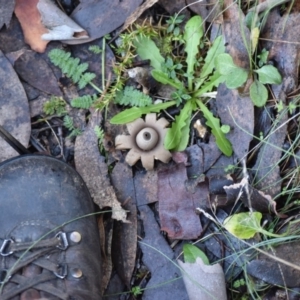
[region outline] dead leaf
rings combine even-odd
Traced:
[[[0,15],[0,29],[4,26],[2,25],[6,25],[6,27],[9,27],[9,25],[14,9],[15,4],[15,0],[9,0],[11,1],[4,0],[0,0],[0,8],[1,6]]]
[[[148,205],[142,205],[139,207],[140,217],[143,223],[144,237],[142,241],[139,245],[143,253],[143,257],[142,258],[143,262],[151,273],[151,277],[143,294],[143,300],[164,299],[174,299],[174,295],[176,295],[176,299],[184,300],[188,300],[188,296],[185,289],[183,281],[180,277],[180,270],[172,263],[175,262],[175,257],[171,248],[163,236],[161,235],[160,230],[153,213]],[[168,284],[161,284],[164,282],[168,282]]]
[[[100,240],[101,252],[101,262],[102,276],[101,281],[102,295],[103,295],[109,283],[111,276],[113,268],[113,265],[111,256],[112,248],[112,244],[113,228],[114,220],[110,218],[105,218],[105,217],[102,213],[98,218],[98,224]]]
[[[188,191],[187,182],[187,173],[185,164],[181,163],[158,171],[158,190],[159,212],[161,223],[161,230],[166,231],[171,239],[196,239],[201,233],[202,229],[199,217],[196,213],[196,208],[199,207],[199,199],[203,199],[203,197],[201,189],[195,189],[194,193]]]
[[[235,1],[231,0],[224,0],[223,26],[223,30],[226,48],[226,51],[230,54],[233,59],[234,63],[238,66],[244,68],[249,69],[250,64],[249,60],[249,56],[245,45],[245,41],[249,46],[250,40],[250,34],[249,30],[245,25],[244,19],[244,15]]]
[[[252,248],[252,249],[246,244],[242,241],[232,235],[225,232],[221,233],[219,226],[209,220],[205,218],[201,218],[204,227],[208,226],[207,230],[205,231],[204,242],[203,242],[207,250],[206,254],[212,253],[214,258],[215,259],[210,262],[220,260],[222,261],[223,268],[225,275],[226,281],[230,281],[235,277],[242,272],[242,269],[256,253],[256,250]],[[216,218],[221,224],[229,216],[223,209],[218,209],[216,214]],[[247,241],[254,245],[256,242],[253,238]]]
[[[90,37],[90,38],[85,41],[64,40],[63,42],[67,44],[76,44],[88,42],[104,36],[105,35],[110,33],[114,30],[121,26],[130,15],[142,2],[142,0],[125,0],[121,1],[117,0],[106,1],[98,0],[90,1],[81,2],[76,8],[71,15],[72,19],[81,26],[86,29]]]
[[[155,170],[150,171],[146,171],[142,170],[144,171],[136,171],[134,177],[135,195],[138,202],[138,205],[143,205],[153,203],[158,201],[157,194],[157,188],[158,190],[157,182],[158,178],[157,171]]]
[[[14,66],[16,71],[23,80],[32,86],[42,91],[51,95],[62,96],[61,90],[60,89],[56,78],[53,73],[52,69],[50,67],[42,57],[38,54],[30,50],[26,50],[15,62]]]
[[[247,266],[247,274],[264,281],[273,285],[282,286],[289,288],[296,287],[300,287],[300,271],[284,264],[275,261],[271,258],[262,254],[259,254],[258,259],[252,260]],[[270,250],[264,250],[268,253],[272,255],[282,259],[296,266],[300,266],[300,242],[290,242],[285,244],[280,244]]]
[[[186,16],[186,20],[188,20],[190,16],[190,13],[188,9],[184,9],[186,8],[186,2],[183,0],[175,0],[171,1],[167,0],[159,0],[159,5],[160,5],[171,15],[176,15],[179,11],[181,15],[185,15]]]
[[[220,264],[208,265],[204,264],[201,258],[197,258],[195,263],[185,263],[179,260],[178,259],[178,263],[182,270],[181,271],[187,292],[189,296],[189,300],[210,300],[212,299],[225,300],[227,299],[225,278],[223,269]]]
[[[29,106],[26,94],[22,85],[18,77],[10,63],[0,50],[0,108],[0,124],[21,143],[26,147],[28,146],[31,130]],[[17,152],[2,139],[0,139],[0,162],[19,155]]]
[[[132,24],[141,16],[143,12],[153,6],[159,0],[147,0],[140,6],[128,17],[127,18],[123,26],[122,27],[121,31],[125,30],[127,28]]]
[[[222,20],[222,13],[221,5],[219,1],[209,0],[202,0],[201,2],[192,0],[188,0],[186,1],[189,6],[189,7],[194,13],[199,14],[202,18],[204,20],[207,22],[221,22]]]
[[[135,194],[135,189],[132,177],[132,169],[125,163],[118,162],[115,166],[111,175],[112,183],[116,191],[116,194],[123,207],[128,213],[128,224],[124,224],[119,221],[114,223],[114,230],[112,244],[112,257],[114,265],[118,273],[128,288],[131,286],[131,279],[135,264],[137,245],[137,214]]]
[[[216,100],[217,110],[222,123],[230,126],[231,130],[226,136],[231,143],[235,154],[240,161],[248,152],[249,148],[249,144],[252,139],[254,124],[254,111],[253,104],[250,98],[240,96],[237,90],[231,90],[226,87],[225,84],[219,84]],[[223,25],[223,29],[227,52],[230,54],[237,66],[248,69],[250,65],[248,53],[245,44],[244,37],[247,43],[250,41],[250,33],[248,29],[244,24],[244,17],[243,13],[239,8],[237,3],[235,3],[231,0],[226,0],[223,16],[224,20]]]
[[[126,217],[126,212],[118,201],[113,188],[110,183],[109,179],[107,166],[104,157],[100,155],[99,151],[97,138],[94,131],[95,126],[101,124],[102,117],[100,113],[94,111],[90,116],[89,123],[84,132],[84,133],[76,138],[75,149],[75,161],[76,169],[82,176],[88,188],[95,203],[98,204],[100,208],[107,207],[112,207],[112,218],[120,221],[127,222]]]
[[[221,152],[217,145],[216,146],[215,137],[212,135],[211,135],[208,143],[204,142],[198,143],[199,146],[202,150],[204,159],[203,160],[204,165],[203,168],[203,172],[207,172],[216,162],[220,157],[222,153]]]
[[[88,36],[86,31],[80,27],[71,19],[67,16],[50,0],[16,0],[15,13],[21,24],[24,33],[25,41],[34,50],[38,52],[44,52],[49,41],[53,40],[74,39],[86,39]]]
[[[239,160],[243,159],[247,154],[249,150],[249,145],[253,138],[254,124],[254,107],[252,101],[249,97],[244,97],[240,96],[237,90],[231,90],[227,88],[225,84],[220,84],[217,93],[216,102],[218,113],[222,123],[230,126],[230,132],[226,136],[231,143],[235,154]]]
[[[298,12],[290,13],[288,17],[284,15],[280,17],[280,13],[278,9],[274,9],[267,21],[262,38],[266,38],[274,42],[269,41],[261,43],[270,49],[269,58],[274,62],[281,74],[283,79],[281,85],[271,85],[275,98],[282,100],[283,104],[286,105],[286,95],[296,89],[298,85],[298,78],[300,54],[300,45],[294,42],[300,40],[300,15]],[[268,194],[273,198],[277,196],[281,191],[281,182],[280,169],[277,163],[280,159],[282,155],[282,149],[287,133],[287,126],[286,122],[288,118],[287,112],[279,113],[269,134],[265,139],[257,157],[257,161],[253,168],[255,178],[256,188]],[[274,29],[267,32],[266,30],[271,28],[272,25]],[[277,20],[275,24],[272,21]]]
[[[256,211],[263,213],[268,213],[273,212],[279,217],[285,217],[284,215],[277,213],[276,208],[276,203],[271,196],[264,193],[254,188],[249,184],[246,191],[247,179],[242,179],[239,183],[235,183],[230,185],[224,185],[223,187],[227,195],[228,202],[235,203],[237,199],[243,202],[245,206],[249,207],[249,200],[252,208]]]

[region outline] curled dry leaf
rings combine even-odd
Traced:
[[[107,207],[112,207],[112,218],[120,221],[127,222],[126,217],[127,216],[126,212],[118,201],[114,190],[109,181],[107,165],[104,157],[100,155],[99,151],[97,138],[93,128],[101,123],[102,117],[99,112],[93,112],[90,117],[90,121],[83,134],[77,137],[75,145],[75,161],[76,169],[83,178],[88,188],[95,203],[99,205],[100,208]]]
[[[26,43],[28,43],[32,49],[38,52],[44,52],[49,41],[54,40],[61,40],[70,39],[75,40],[88,38],[87,32],[79,26],[59,9],[51,0],[16,0],[15,13],[21,24],[23,30]]]

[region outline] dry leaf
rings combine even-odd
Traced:
[[[178,260],[178,264],[183,269],[182,274],[186,289],[189,296],[189,300],[210,300],[212,299],[225,300],[227,299],[225,279],[224,273],[222,268],[220,264],[209,265],[205,265],[201,259],[202,258],[197,258],[195,263],[184,263]]]
[[[44,52],[49,41],[54,40],[74,39],[75,40],[88,38],[87,32],[79,26],[59,9],[51,0],[16,0],[15,13],[21,24],[23,30],[26,43],[28,43],[32,49],[38,52]]]
[[[82,176],[88,188],[95,203],[99,205],[100,208],[107,207],[112,207],[112,218],[120,221],[127,222],[126,218],[127,214],[117,199],[114,190],[109,181],[107,165],[104,157],[100,155],[99,151],[97,138],[93,128],[101,123],[102,117],[99,112],[93,112],[90,116],[89,123],[83,134],[76,138],[75,149],[75,161],[76,169]]]
[[[15,2],[14,0],[6,1],[8,0],[0,0],[0,29],[2,28],[4,24],[8,27],[14,10]]]
[[[184,163],[178,164],[158,171],[158,188],[159,212],[161,223],[161,230],[166,231],[171,239],[196,239],[201,233],[202,229],[199,217],[195,212],[196,208],[200,206],[199,199],[203,199],[204,192],[200,186],[197,186],[194,191],[189,191],[187,184],[187,172]]]
[[[128,211],[128,221],[131,223],[125,224],[119,222],[115,222],[114,227],[112,246],[112,257],[114,265],[119,275],[128,288],[130,288],[131,277],[136,263],[137,239],[137,214],[135,194],[135,190],[132,175],[132,169],[125,163],[118,162],[115,166],[111,175],[112,184],[117,192],[116,193],[119,200],[122,203],[122,207]]]
[[[0,124],[26,147],[28,146],[31,130],[29,107],[27,97],[23,87],[18,77],[7,58],[6,58],[0,50],[0,108]],[[17,152],[2,139],[0,137],[0,162],[19,155]]]

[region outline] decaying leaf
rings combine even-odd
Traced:
[[[44,52],[49,41],[54,40],[62,40],[69,39],[76,40],[89,38],[87,32],[79,26],[59,9],[51,0],[16,0],[15,13],[21,24],[23,30],[26,43],[28,43],[32,49],[38,52]]]
[[[241,200],[248,208],[250,200],[251,207],[255,210],[263,213],[267,213],[271,212],[275,213],[278,217],[285,217],[282,215],[277,213],[276,208],[276,203],[271,196],[264,193],[256,189],[250,185],[248,185],[246,190],[246,186],[247,182],[246,179],[242,179],[241,182],[228,185],[224,185],[224,189],[227,195],[228,202],[234,203],[238,200]]]
[[[271,14],[271,18],[267,20],[266,27],[262,35],[262,39],[267,38],[269,41],[263,43],[266,49],[270,51],[269,56],[275,63],[283,79],[281,84],[272,86],[272,88],[275,98],[280,99],[285,106],[287,94],[294,91],[298,85],[299,62],[300,56],[300,48],[299,44],[293,42],[299,40],[300,36],[300,16],[298,12],[290,13],[287,18],[286,14],[281,17],[279,9],[274,9]],[[264,138],[264,142],[259,152],[256,163],[253,168],[255,177],[256,187],[272,197],[276,197],[281,191],[281,182],[280,169],[277,163],[280,159],[282,155],[282,147],[286,138],[287,132],[287,126],[286,122],[288,118],[287,112],[283,111],[277,115],[277,116],[268,136]],[[274,19],[277,22],[274,24]],[[269,40],[274,40],[272,43]]]
[[[171,248],[164,237],[161,234],[160,229],[155,219],[154,214],[147,204],[139,206],[140,216],[143,223],[144,235],[143,239],[139,244],[143,254],[142,258],[143,262],[151,273],[151,277],[147,284],[143,294],[143,300],[164,299],[173,299],[175,294],[177,299],[184,300],[188,300],[188,296],[186,292],[182,278],[180,278],[180,270],[172,263],[175,263],[175,256]],[[162,284],[162,282],[168,282],[168,284]]]
[[[200,206],[199,202],[205,200],[205,191],[200,188],[200,186],[195,188],[194,192],[189,191],[187,185],[187,176],[185,164],[181,163],[174,166],[170,166],[164,170],[159,170],[158,175],[158,190],[159,212],[161,223],[161,230],[166,231],[170,238],[179,239],[196,239],[201,233],[202,229],[199,217],[195,212],[196,207]]]
[[[135,264],[137,245],[137,214],[134,183],[132,177],[132,169],[125,163],[118,162],[114,168],[111,177],[112,183],[117,192],[116,194],[123,207],[128,213],[128,219],[129,223],[125,224],[115,221],[112,245],[112,257],[114,265],[117,270],[119,275],[128,288],[130,288],[131,279]]]
[[[29,106],[26,94],[22,85],[16,73],[7,59],[0,50],[0,108],[0,124],[21,143],[26,147],[28,146],[31,130]],[[1,162],[12,157],[18,156],[18,153],[2,139],[0,137],[0,162]]]
[[[38,54],[30,50],[25,50],[15,62],[14,66],[16,71],[23,80],[32,86],[42,91],[51,95],[62,96],[61,90],[60,89],[56,78],[52,70],[45,60]]]
[[[93,112],[90,117],[90,121],[83,134],[76,138],[75,149],[75,161],[76,169],[82,176],[88,188],[95,203],[99,205],[100,208],[107,207],[112,207],[112,218],[120,221],[127,222],[126,217],[126,211],[122,208],[120,203],[117,199],[115,192],[109,181],[108,174],[107,165],[104,157],[100,155],[99,151],[97,138],[94,131],[94,127],[100,124],[102,119],[100,112]]]
[[[264,281],[273,285],[282,286],[289,288],[296,287],[300,287],[300,271],[284,264],[277,262],[273,259],[269,257],[262,254],[259,254],[258,258],[251,261],[247,266],[247,272],[248,274]],[[284,260],[296,266],[300,266],[300,242],[289,242],[272,247],[272,249],[266,249],[265,251],[272,255]]]
[[[67,44],[75,44],[88,42],[104,36],[105,35],[110,33],[114,30],[122,25],[131,14],[142,2],[142,0],[125,0],[121,1],[117,0],[106,1],[100,0],[96,0],[92,1],[81,1],[71,15],[71,18],[78,24],[87,30],[90,38],[85,41],[64,40],[63,42]]]
[[[225,300],[227,299],[225,279],[224,272],[220,264],[208,265],[204,264],[201,258],[197,258],[195,263],[189,263],[178,260],[178,263],[182,270],[181,270],[186,289],[190,300],[213,300]]]
[[[5,24],[7,28],[8,27],[13,13],[15,4],[15,0],[9,0],[11,1],[4,0],[0,0],[0,8],[1,6],[0,13],[0,30]]]

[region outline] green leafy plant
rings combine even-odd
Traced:
[[[72,107],[85,109],[89,109],[92,105],[98,98],[98,95],[96,94],[92,94],[94,95],[85,95],[81,97],[74,98],[71,102]]]
[[[115,103],[126,106],[127,105],[132,106],[143,107],[148,106],[152,104],[152,98],[136,89],[130,86],[126,86],[123,91],[118,91],[116,94]]]
[[[134,296],[138,296],[142,294],[143,290],[142,291],[141,287],[137,286],[135,286],[131,288],[131,292],[133,295]]]
[[[54,65],[59,67],[64,74],[68,77],[71,78],[74,83],[78,84],[79,89],[83,88],[88,84],[92,85],[98,92],[102,92],[97,86],[92,83],[92,81],[96,76],[94,73],[86,72],[88,68],[88,63],[80,63],[79,58],[75,58],[71,57],[71,53],[66,52],[60,49],[54,49],[49,52],[49,57],[51,61]]]
[[[224,76],[226,86],[231,89],[235,89],[242,86],[247,80],[249,76],[249,74],[253,76],[253,82],[250,86],[249,90],[251,99],[256,106],[260,107],[264,106],[268,98],[268,91],[264,84],[280,84],[282,80],[281,75],[275,67],[271,65],[264,65],[259,68],[253,70],[253,71],[242,68],[235,65],[232,58],[229,54],[224,53],[219,55],[216,59],[216,66],[217,70],[220,74]],[[261,66],[265,60],[266,51],[260,61]]]
[[[97,125],[96,127],[95,125],[94,131],[96,135],[98,140],[98,144],[100,152],[103,152],[104,150],[103,144],[104,136],[104,130]]]
[[[175,35],[173,36],[178,36],[180,33],[180,29],[178,25],[182,23],[184,20],[184,16],[182,15],[175,14],[175,16],[171,16],[166,22],[168,25],[167,29],[167,33],[172,33]]]
[[[183,249],[184,261],[190,263],[195,263],[197,258],[200,257],[202,260],[204,264],[209,265],[210,263],[207,257],[204,252],[197,247],[191,244],[184,244]]]
[[[253,237],[257,233],[261,233],[266,236],[275,237],[281,237],[286,234],[274,234],[262,228],[260,224],[263,215],[259,212],[244,212],[242,213],[238,213],[231,216],[225,219],[223,224],[225,229],[235,236],[241,239],[248,239]]]
[[[202,20],[200,16],[194,16],[186,23],[183,35],[185,46],[184,50],[186,54],[184,64],[180,62],[175,62],[162,56],[155,42],[150,37],[139,35],[134,43],[137,52],[142,59],[148,59],[153,68],[152,75],[155,80],[163,84],[169,85],[177,89],[173,94],[173,101],[165,102],[165,106],[161,104],[153,105],[143,108],[143,110],[135,108],[128,109],[113,117],[111,121],[114,124],[122,124],[132,121],[141,116],[141,112],[145,113],[155,112],[174,105],[183,105],[179,115],[175,116],[175,120],[167,134],[165,140],[165,149],[180,151],[184,150],[187,146],[189,138],[189,130],[192,112],[200,109],[207,121],[206,125],[212,129],[212,134],[216,136],[217,144],[221,151],[226,155],[230,156],[232,153],[232,148],[230,143],[221,129],[220,121],[209,111],[203,103],[201,98],[205,99],[205,93],[210,91],[219,85],[219,83],[225,80],[225,76],[215,71],[215,61],[217,56],[225,51],[221,36],[216,39],[211,47],[208,51],[203,63],[200,53],[200,48],[203,38]],[[180,70],[181,74],[177,77],[176,70]]]
[[[68,115],[67,114],[64,118],[64,123],[63,123],[66,128],[70,131],[70,133],[68,137],[72,137],[80,135],[82,132],[78,127],[77,129],[74,125],[73,119]]]
[[[53,115],[62,116],[66,114],[67,113],[66,108],[66,103],[63,99],[58,97],[52,96],[49,101],[46,101],[43,106],[43,110],[46,115]]]

